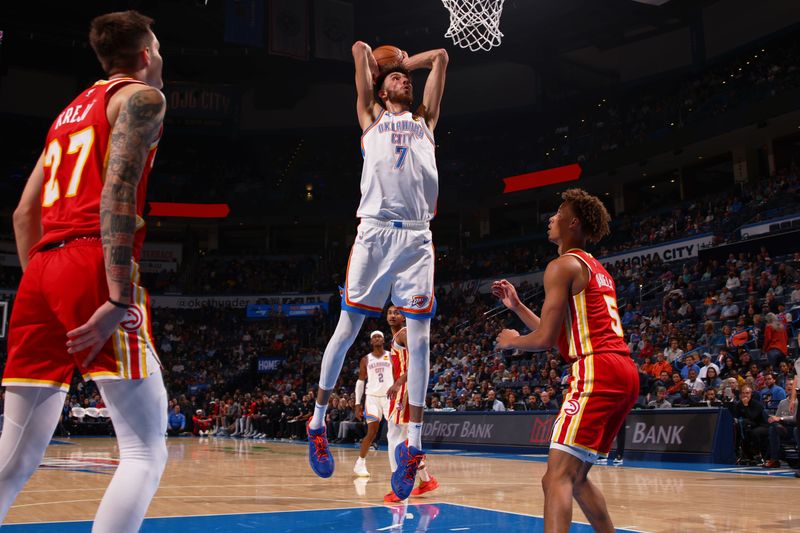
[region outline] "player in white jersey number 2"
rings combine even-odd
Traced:
[[[435,213],[438,193],[438,174],[436,170],[434,132],[438,120],[448,58],[445,50],[433,50],[408,57],[406,53],[401,64],[380,72],[370,47],[361,41],[352,45],[356,72],[357,114],[363,133],[361,143],[364,160],[361,181],[361,200],[357,213],[361,220],[348,263],[345,285],[342,292],[342,311],[335,331],[324,353],[315,410],[309,425],[309,462],[313,471],[323,478],[333,475],[334,463],[328,445],[324,422],[329,397],[336,384],[345,355],[358,333],[366,316],[379,316],[388,296],[408,320],[409,371],[408,378],[410,420],[407,443],[397,446],[398,468],[392,478],[392,488],[400,499],[406,499],[413,488],[417,469],[424,455],[421,448],[422,420],[430,362],[430,319],[435,313],[434,285],[434,255],[429,224]],[[413,89],[409,72],[420,67],[432,70],[426,81],[421,108],[412,113]]]
[[[389,352],[384,349],[385,340],[382,331],[376,330],[370,334],[370,340],[373,350],[360,360],[359,375],[355,390],[356,418],[360,421],[363,416],[361,403],[365,390],[366,379],[366,405],[367,435],[362,439],[359,457],[354,467],[354,472],[359,476],[370,476],[366,466],[366,456],[372,443],[377,436],[380,425],[381,419],[389,419],[390,411],[390,402],[387,394],[389,389],[393,384],[392,364]]]

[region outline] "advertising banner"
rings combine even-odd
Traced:
[[[317,315],[321,312],[326,313],[328,310],[328,303],[321,303],[301,304],[256,304],[247,306],[246,314],[247,318],[254,319],[265,319],[276,316],[293,317],[309,317]]]
[[[548,447],[557,412],[534,412],[519,413],[445,412],[426,412],[423,430],[423,441],[427,443],[444,444],[463,444],[497,446]],[[626,418],[626,451],[710,454],[713,450],[715,434],[720,415],[719,409],[708,409],[695,408],[676,410],[636,410]]]
[[[277,372],[280,368],[281,364],[284,360],[284,358],[278,357],[260,357],[257,361],[257,372],[260,374],[269,374]]]

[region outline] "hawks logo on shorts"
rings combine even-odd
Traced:
[[[137,306],[132,306],[128,308],[125,318],[120,322],[120,326],[125,330],[129,332],[136,332],[142,325],[144,319],[142,311]]]
[[[580,405],[578,401],[574,400],[569,400],[563,404],[563,409],[564,413],[570,416],[574,416],[578,413],[580,409]]]
[[[428,297],[423,295],[416,295],[411,298],[410,306],[413,308],[419,308],[421,309],[425,307],[428,301]]]

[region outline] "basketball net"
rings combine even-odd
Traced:
[[[499,29],[499,24],[503,6],[505,0],[441,0],[450,13],[450,25],[444,36],[452,39],[453,43],[474,52],[480,50],[489,51],[494,47],[500,45],[503,34]]]

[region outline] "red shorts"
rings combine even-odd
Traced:
[[[639,378],[637,370],[632,358],[610,353],[598,353],[581,358],[573,364],[569,391],[565,396],[563,405],[553,427],[552,442],[555,448],[563,450],[590,461],[596,455],[603,456],[607,455],[618,432],[635,403],[639,393]]]
[[[60,248],[34,253],[21,280],[12,311],[8,336],[8,358],[2,382],[2,386],[43,386],[68,390],[76,367],[86,380],[140,379],[149,376],[160,366],[152,338],[150,319],[149,297],[145,289],[138,285],[138,266],[134,264],[132,285],[133,303],[124,320],[87,369],[81,366],[87,352],[68,354],[66,346],[67,332],[84,324],[108,297],[108,288],[100,238],[84,238],[71,241]]]

